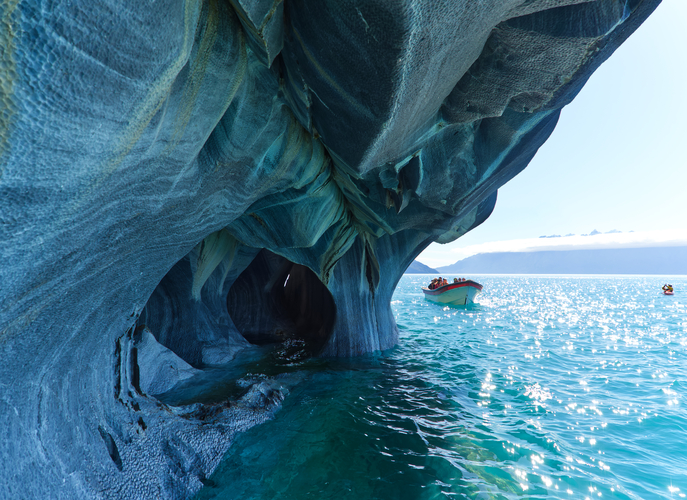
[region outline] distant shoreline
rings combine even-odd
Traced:
[[[521,273],[469,273],[469,275],[464,272],[466,278],[476,275],[480,276],[507,277],[519,277],[519,276],[551,278],[560,277],[588,278],[601,277],[635,278],[644,277],[687,278],[687,274],[581,274],[577,273],[569,274],[543,274]],[[404,275],[423,276],[436,276],[437,274],[442,275],[442,273],[404,273]],[[456,273],[444,273],[446,277],[455,275],[458,277]]]
[[[592,275],[606,276],[610,275],[627,276],[687,276],[687,245],[679,247],[656,247],[535,251],[529,252],[502,252],[478,254],[459,261],[453,264],[426,271],[422,274],[459,274],[524,275],[559,275],[563,276]],[[406,271],[406,274],[421,274],[418,271]]]

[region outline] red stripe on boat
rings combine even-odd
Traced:
[[[470,280],[462,282],[453,283],[431,290],[427,288],[423,287],[422,290],[425,294],[430,295],[438,295],[452,289],[468,286],[476,288],[481,291],[483,287],[478,283]]]

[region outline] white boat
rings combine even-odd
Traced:
[[[474,303],[474,299],[482,290],[482,285],[471,280],[467,280],[442,286],[432,290],[423,286],[422,290],[425,295],[426,300],[440,304],[451,305],[469,305]]]

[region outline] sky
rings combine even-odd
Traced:
[[[513,251],[538,248],[527,243],[544,235],[588,234],[594,230],[604,233],[615,229],[630,234],[622,245],[648,246],[654,237],[659,245],[667,239],[675,244],[676,238],[687,246],[687,66],[687,0],[664,0],[657,9],[593,75],[573,102],[563,109],[556,129],[525,170],[499,190],[496,206],[490,218],[480,226],[456,241],[445,245],[432,244],[416,259],[432,267],[444,266],[481,251]],[[592,244],[599,248],[609,244],[603,237],[560,238],[560,249]]]

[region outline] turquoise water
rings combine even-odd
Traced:
[[[576,498],[686,498],[687,477],[687,277],[586,277],[474,276],[484,287],[478,310],[452,309],[425,302],[418,288],[428,279],[418,275],[404,275],[391,303],[400,329],[400,346],[382,354],[350,360],[308,361],[283,371],[296,371],[303,380],[293,386],[274,419],[239,435],[221,465],[197,497],[201,499],[310,499]],[[674,297],[660,295],[660,286],[668,280],[677,288]]]

